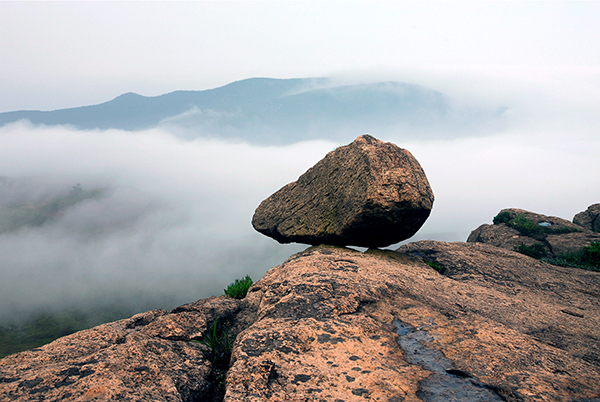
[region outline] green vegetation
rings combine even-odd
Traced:
[[[577,253],[573,253],[565,254],[558,258],[542,258],[543,261],[556,265],[568,267],[572,267],[595,271],[600,271],[600,241],[596,241],[587,246],[583,247],[581,251]]]
[[[560,226],[555,228],[551,226],[543,226],[529,219],[527,219],[524,213],[517,214],[515,218],[511,219],[510,213],[506,212],[501,212],[493,218],[493,224],[499,224],[504,223],[508,226],[518,231],[521,235],[530,237],[540,241],[544,240],[548,234],[562,234],[566,233],[579,232],[580,230],[574,227]]]
[[[514,248],[513,250],[548,263],[555,265],[566,267],[580,268],[585,270],[600,271],[600,241],[596,241],[587,246],[583,247],[581,251],[576,253],[571,253],[565,254],[557,258],[549,258],[543,245],[538,243],[531,246],[527,246],[523,244]]]
[[[31,204],[7,205],[0,207],[0,233],[6,233],[15,231],[25,227],[39,227],[50,221],[61,214],[68,208],[84,200],[98,198],[105,194],[106,190],[102,189],[97,189],[84,191],[78,183],[67,195],[54,198],[54,199]]]
[[[590,246],[585,246],[580,252],[567,254],[554,258],[547,257],[547,251],[543,244],[537,243],[530,246],[523,244],[515,247],[514,251],[555,265],[580,268],[588,270],[600,271],[600,242],[592,242]],[[518,231],[521,235],[533,238],[543,243],[549,234],[562,234],[576,232],[581,231],[575,227],[563,226],[554,227],[550,226],[543,226],[527,218],[524,213],[519,213],[512,219],[510,212],[502,212],[493,218],[493,224],[504,224]]]
[[[212,327],[203,333],[202,340],[192,340],[192,342],[200,343],[208,348],[206,354],[212,365],[212,383],[219,389],[223,388],[226,374],[229,368],[230,359],[233,345],[234,339],[230,339],[227,330],[219,331],[218,328],[218,317],[215,317]]]
[[[530,237],[534,238],[545,237],[544,234],[551,230],[547,227],[541,226],[534,222],[526,218],[524,214],[520,213],[513,220],[508,223],[509,226],[519,231],[521,235]]]
[[[237,279],[224,290],[224,294],[229,297],[237,299],[243,299],[246,295],[253,282],[252,280],[247,274],[246,277],[242,279]]]
[[[425,261],[426,264],[433,268],[440,273],[444,273],[446,269],[445,267],[436,261]]]
[[[537,243],[529,246],[522,244],[514,248],[514,251],[518,252],[536,259],[540,259],[547,256],[546,250],[543,244]]]
[[[510,222],[511,218],[510,217],[510,213],[506,212],[501,212],[493,218],[493,224],[497,224],[506,223]]]

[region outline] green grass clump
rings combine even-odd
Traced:
[[[433,268],[440,273],[444,273],[446,269],[445,267],[436,261],[425,261],[426,264]]]
[[[230,361],[234,340],[229,337],[227,330],[219,331],[218,326],[218,317],[216,317],[211,328],[204,332],[201,340],[192,340],[192,342],[199,343],[207,347],[206,355],[212,364],[212,369],[210,379],[219,392],[223,392],[225,382],[226,374],[229,368]]]
[[[534,222],[526,218],[524,214],[522,213],[517,215],[513,221],[508,223],[508,225],[520,232],[522,235],[530,237],[537,238],[541,235],[549,229],[549,228],[541,226]]]
[[[219,366],[227,366],[229,362],[229,358],[231,354],[233,342],[229,337],[227,330],[222,331],[219,335],[218,330],[218,317],[216,317],[211,329],[204,332],[203,335],[202,340],[191,340],[194,342],[200,343],[207,347],[209,356],[212,363]]]
[[[596,241],[587,246],[583,247],[581,258],[582,262],[587,265],[596,267],[600,269],[600,241]]]
[[[547,253],[545,248],[542,244],[538,243],[529,246],[522,244],[514,248],[514,251],[518,252],[536,259],[540,259],[547,256]]]
[[[510,222],[511,218],[510,217],[510,213],[506,212],[501,212],[493,218],[493,224],[497,224],[506,223]]]
[[[249,289],[253,283],[252,279],[247,275],[242,279],[237,279],[224,290],[224,294],[229,297],[237,299],[242,299],[246,296]]]
[[[567,267],[572,267],[595,271],[600,271],[600,241],[596,241],[587,246],[583,247],[581,251],[576,253],[571,253],[565,254],[558,258],[542,258],[543,261],[556,265]]]
[[[548,234],[562,234],[575,232],[579,232],[580,230],[574,227],[562,226],[557,227],[547,226],[542,226],[535,222],[529,219],[527,219],[524,213],[517,214],[515,218],[511,219],[511,216],[509,212],[502,212],[493,218],[493,224],[499,224],[504,223],[508,226],[518,231],[521,235],[533,238],[542,242]]]

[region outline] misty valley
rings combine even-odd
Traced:
[[[79,182],[67,191],[54,188],[46,188],[41,180],[0,177],[0,235],[24,231],[39,230],[45,226],[50,226],[65,215],[70,210],[79,204],[106,196],[108,189],[104,188],[86,190]],[[103,323],[127,317],[136,312],[125,305],[101,306],[95,309],[80,309],[76,305],[56,311],[52,306],[40,306],[14,317],[5,307],[0,318],[0,357],[23,350],[37,347],[67,334]],[[106,224],[86,225],[84,236],[93,236],[109,229]]]
[[[322,78],[284,79],[254,78],[203,91],[178,91],[155,97],[127,93],[103,104],[51,111],[15,111],[0,114],[0,356],[39,346],[65,334],[153,309],[169,309],[220,293],[234,280],[248,275],[256,280],[306,245],[280,244],[254,231],[250,221],[255,210],[264,197],[291,182],[330,152],[365,132],[409,150],[422,165],[435,193],[436,203],[428,220],[411,240],[465,241],[471,231],[503,208],[516,207],[568,217],[599,200],[594,186],[599,140],[593,124],[573,118],[590,103],[573,88],[572,104],[565,106],[562,97],[540,96],[533,88],[528,98],[520,87],[502,99],[492,99],[483,91],[460,96],[440,89],[396,81],[344,82]]]

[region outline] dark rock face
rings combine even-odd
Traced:
[[[516,253],[485,244],[422,241],[403,246],[397,251],[370,250],[365,253],[333,246],[312,247],[272,269],[252,287],[246,299],[239,301],[216,296],[171,311],[153,311],[62,338],[37,350],[19,353],[0,360],[0,401],[62,401],[97,400],[160,401],[360,401],[364,400],[397,401],[439,400],[571,401],[600,399],[600,273],[553,266]],[[188,341],[210,328],[216,315],[236,338],[224,386],[219,392],[211,375],[213,368],[203,345]],[[445,270],[443,275],[428,265],[434,262]]]
[[[581,212],[575,215],[573,219],[573,223],[581,226],[591,231],[600,232],[600,203],[598,204],[594,204],[588,207],[587,210]]]
[[[600,241],[600,234],[591,231],[579,225],[557,217],[548,216],[519,209],[503,209],[496,217],[497,222],[492,225],[484,224],[472,231],[466,242],[473,242],[486,243],[509,250],[513,250],[517,247],[524,245],[529,247],[539,245],[547,257],[558,258],[565,254],[580,252],[584,246],[588,246],[595,241]]]
[[[429,216],[434,201],[434,197],[423,169],[409,152],[393,144],[380,141],[369,135],[363,135],[347,146],[340,147],[331,152],[294,182],[287,185],[262,202],[255,212],[252,223],[256,230],[282,243],[294,242],[312,244],[350,245],[368,247],[381,247],[396,243],[414,235]]]

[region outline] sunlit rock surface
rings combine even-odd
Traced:
[[[433,206],[434,196],[422,167],[410,152],[391,143],[386,143],[368,135],[362,135],[349,145],[340,147],[331,152],[294,182],[287,185],[262,202],[256,210],[251,222],[256,230],[282,243],[296,242],[315,245],[328,244],[345,246],[382,247],[397,243],[414,235],[427,219]]]
[[[0,401],[79,401],[86,400],[175,401],[221,400],[230,401],[427,401],[444,400],[567,401],[600,399],[600,273],[553,266],[514,252],[484,244],[423,241],[402,246],[398,252],[371,250],[364,253],[340,247],[326,246],[311,247],[269,270],[242,301],[221,296],[202,300],[170,311],[153,311],[70,335],[36,350],[19,353],[0,360]],[[205,346],[191,341],[212,330],[215,317],[218,321],[218,333],[236,337],[227,374],[220,381]]]

